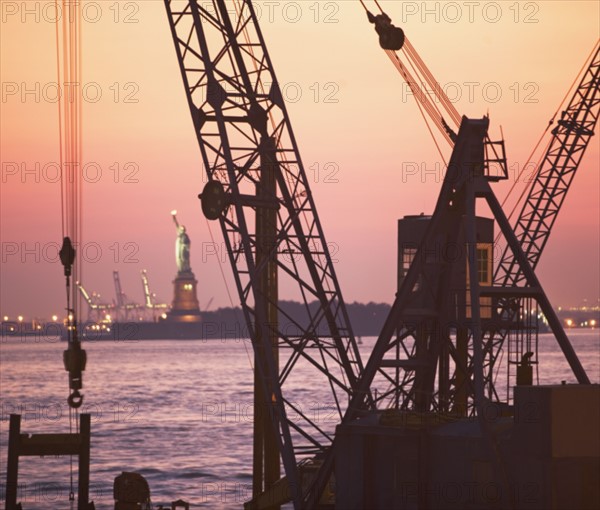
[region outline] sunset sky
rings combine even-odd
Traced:
[[[346,302],[393,302],[396,278],[396,219],[408,214],[431,213],[441,185],[441,173],[408,174],[407,168],[435,169],[441,161],[406,85],[385,56],[358,0],[278,2],[257,2],[261,26],[280,83],[288,93],[288,109],[328,242],[332,244],[338,278]],[[211,308],[231,305],[218,266],[221,262],[237,306],[238,302],[217,223],[210,224],[221,257],[217,257],[197,196],[206,180],[162,0],[84,2],[83,80],[90,95],[84,101],[84,160],[95,164],[85,188],[84,244],[88,261],[82,279],[87,290],[99,292],[108,303],[113,300],[112,270],[119,270],[125,294],[134,301],[143,302],[140,271],[147,268],[152,290],[162,302],[171,302],[175,267],[174,248],[176,233],[169,211],[176,209],[192,240],[191,265],[197,278],[201,308],[214,298]],[[511,179],[495,188],[502,199],[600,35],[600,5],[597,1],[487,2],[383,2],[382,6],[397,26],[401,26],[461,114],[477,118],[490,113],[492,140],[504,133]],[[2,83],[0,145],[2,168],[0,222],[2,249],[0,314],[48,317],[65,309],[64,277],[55,252],[61,242],[60,191],[52,164],[58,161],[58,132],[54,30],[51,2],[2,2],[0,79]],[[600,148],[598,135],[591,142],[539,266],[540,279],[555,306],[596,305],[600,296]]]

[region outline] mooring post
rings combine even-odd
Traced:
[[[89,492],[91,419],[89,414],[80,414],[80,433],[53,434],[35,434],[31,435],[21,434],[21,415],[12,414],[10,418],[7,474],[6,483],[5,510],[18,510],[22,507],[17,504],[18,480],[18,471],[19,457],[24,456],[40,457],[53,455],[77,455],[79,459],[78,486],[78,510],[94,510],[94,504],[89,502]]]
[[[80,439],[81,443],[79,455],[78,490],[78,510],[89,510],[89,494],[90,454],[91,414],[80,414]]]
[[[10,416],[8,454],[7,477],[5,504],[6,510],[16,510],[17,500],[18,466],[19,460],[19,441],[20,435],[21,415],[11,414]]]

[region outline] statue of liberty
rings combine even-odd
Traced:
[[[176,217],[177,211],[173,210],[171,213],[177,229],[178,235],[176,242],[176,259],[178,271],[179,274],[184,273],[191,273],[190,258],[190,248],[191,242],[189,237],[186,232],[185,226],[179,224]]]

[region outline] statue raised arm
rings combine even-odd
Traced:
[[[186,232],[185,226],[179,224],[176,215],[176,211],[172,211],[172,216],[177,229],[178,235],[176,242],[176,261],[179,274],[180,273],[191,273],[190,258],[190,248],[191,242],[189,237]]]

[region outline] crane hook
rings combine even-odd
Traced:
[[[70,407],[74,409],[80,408],[83,402],[83,397],[78,390],[74,390],[69,396],[67,400]]]
[[[69,387],[72,391],[68,398],[68,403],[71,408],[77,408],[81,406],[83,401],[83,396],[79,391],[82,387],[82,373],[85,369],[87,358],[86,351],[82,349],[79,341],[76,337],[69,345],[68,349],[63,352],[63,360],[65,369],[68,373]]]

